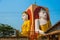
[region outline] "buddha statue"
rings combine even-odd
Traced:
[[[30,26],[31,28],[29,17],[27,13],[28,12],[23,12],[22,17],[23,21],[21,34],[24,36],[28,36],[28,35],[30,31]]]
[[[45,35],[45,33],[51,26],[51,25],[48,13],[49,12],[45,11],[47,10],[41,7],[38,7],[35,11],[37,10],[36,14],[38,14],[38,18],[39,17],[38,19],[36,15],[35,23],[35,33],[39,33],[40,34]]]

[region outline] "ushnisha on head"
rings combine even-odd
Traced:
[[[22,17],[23,21],[24,21],[28,20],[28,13],[26,11],[22,13]]]

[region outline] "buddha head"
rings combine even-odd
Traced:
[[[22,17],[23,21],[28,20],[28,16],[27,12],[23,12]]]
[[[39,13],[39,18],[47,19],[47,13],[45,9],[41,8],[41,9]]]
[[[43,7],[38,6],[35,10],[34,13],[34,19],[38,19],[42,18],[47,20],[51,20],[49,18],[48,12],[48,9]]]

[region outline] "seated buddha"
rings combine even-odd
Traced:
[[[31,28],[29,17],[27,13],[28,12],[23,12],[22,17],[23,21],[21,34],[24,36],[28,36],[28,35],[30,31],[30,26]]]
[[[35,19],[35,32],[40,34],[45,35],[45,32],[49,29],[51,25],[48,14],[44,8],[40,8],[38,13],[39,17],[38,19]]]

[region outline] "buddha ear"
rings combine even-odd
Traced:
[[[28,15],[25,16],[28,18]]]
[[[43,11],[42,7],[41,10],[39,12],[39,20],[41,16],[41,11]]]
[[[41,12],[43,10],[41,7]]]

